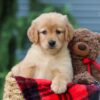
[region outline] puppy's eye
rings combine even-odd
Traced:
[[[46,32],[48,31],[44,30],[38,33],[40,33],[46,35],[48,33]]]
[[[62,31],[58,30],[56,30],[56,34],[58,34],[58,35],[62,33]]]

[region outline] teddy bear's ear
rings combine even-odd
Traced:
[[[100,54],[100,33],[98,33],[97,36],[97,38],[99,42],[99,56]]]
[[[100,44],[100,33],[98,33],[97,38]]]

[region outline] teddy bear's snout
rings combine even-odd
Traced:
[[[89,47],[86,43],[82,42],[77,42],[79,43],[74,44],[73,49],[74,54],[78,55],[79,56],[85,57],[85,56],[89,55],[89,51],[90,51]]]
[[[78,44],[78,48],[81,50],[86,50],[87,48],[88,47],[84,44]]]

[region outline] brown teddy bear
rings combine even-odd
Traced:
[[[76,30],[73,38],[69,45],[69,48],[72,56],[72,60],[74,71],[74,76],[75,74],[74,81],[74,82],[79,83],[91,83],[95,81],[95,80],[100,81],[100,65],[98,65],[96,61],[98,54],[99,56],[100,48],[100,35],[87,29],[81,28]]]

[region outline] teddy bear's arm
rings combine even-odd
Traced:
[[[81,83],[90,84],[94,82],[95,80],[86,70],[85,72],[75,75],[73,81],[76,83]]]
[[[93,66],[92,68],[92,72],[93,78],[94,76],[96,80],[100,82],[100,71]]]

